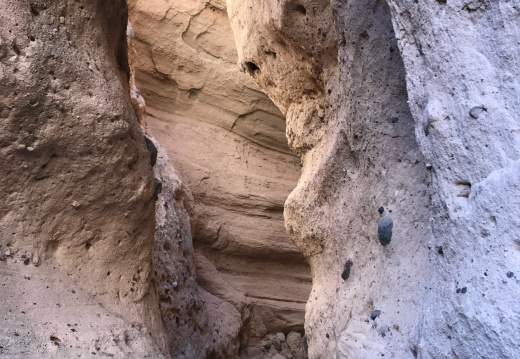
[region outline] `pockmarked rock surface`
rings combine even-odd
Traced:
[[[285,118],[273,103],[237,65],[236,49],[224,1],[191,0],[183,2],[163,0],[149,1],[130,0],[129,4],[130,20],[133,31],[131,61],[137,89],[146,101],[147,111],[146,123],[150,132],[164,149],[191,199],[186,207],[190,219],[194,248],[197,281],[207,293],[232,306],[231,317],[241,329],[237,337],[241,348],[252,347],[259,350],[267,333],[303,331],[304,309],[310,290],[310,271],[305,259],[286,234],[283,222],[283,203],[295,184],[300,172],[299,158],[289,149],[285,135]]]
[[[83,290],[67,275],[45,263],[38,267],[26,265],[10,256],[0,263],[0,287],[2,291],[0,298],[0,359],[24,358],[53,359],[88,358],[144,359],[165,359],[146,327],[142,323],[125,321],[119,315],[104,308],[95,300],[89,292]]]
[[[519,92],[517,54],[520,32],[517,19],[520,7],[518,1],[441,1],[426,3],[409,0],[371,1],[290,1],[226,1],[238,49],[239,62],[286,115],[289,144],[302,158],[303,168],[301,178],[285,204],[285,221],[288,233],[308,259],[312,269],[313,289],[306,308],[306,332],[310,358],[437,358],[470,357],[519,358],[514,342],[519,336],[517,281],[515,276],[520,256],[516,231],[520,206],[518,192],[518,136]],[[382,246],[378,239],[378,223],[383,215],[393,220],[391,243]],[[341,275],[349,258],[353,263],[346,281]]]
[[[42,281],[51,280],[53,272],[65,273],[76,285],[104,307],[99,313],[112,313],[106,322],[121,327],[123,321],[139,323],[143,328],[143,334],[152,333],[154,341],[163,351],[166,347],[156,292],[153,283],[152,255],[154,227],[154,179],[148,151],[130,102],[128,87],[129,74],[126,43],[127,8],[125,1],[3,1],[0,10],[0,163],[3,172],[0,178],[0,258],[24,266],[43,268]],[[78,301],[77,313],[89,311],[91,307],[84,298]],[[17,342],[10,340],[3,350],[12,353],[10,345]],[[148,353],[153,355],[153,341],[148,341]],[[43,288],[37,303],[46,301]],[[92,323],[92,315],[84,313]],[[7,294],[2,287],[2,297]]]

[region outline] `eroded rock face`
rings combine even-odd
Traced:
[[[162,146],[157,144],[159,150],[158,159],[155,169],[156,177],[161,183],[163,189],[157,200],[155,244],[153,254],[153,264],[157,279],[157,288],[162,319],[168,339],[169,351],[173,358],[232,358],[237,356],[240,345],[238,337],[241,327],[240,314],[233,305],[201,289],[196,278],[193,246],[187,209],[193,207],[193,199],[178,176]]]
[[[520,13],[520,1],[459,1],[436,2],[421,10],[413,1],[389,1],[406,70],[411,110],[416,122],[415,135],[420,148],[431,167],[431,247],[438,249],[430,255],[428,266],[428,289],[421,303],[421,323],[414,349],[420,357],[428,358],[475,357],[520,358],[512,339],[519,333],[519,283],[515,276],[508,277],[507,271],[518,272],[520,260],[517,230],[519,225],[518,212],[520,208],[519,183],[520,119],[518,49],[520,38],[520,25],[517,20]]]
[[[144,336],[151,332],[161,349],[166,349],[156,293],[152,284],[153,272],[151,261],[154,227],[154,179],[144,138],[138,126],[129,98],[126,41],[127,8],[125,1],[82,1],[3,1],[0,12],[0,155],[2,199],[0,203],[0,248],[8,270],[24,272],[24,265],[45,267],[46,273],[59,270],[65,273],[106,308],[120,314],[126,321],[144,323]],[[80,307],[87,311],[86,301],[80,299]],[[39,333],[47,337],[52,333]],[[118,322],[113,316],[109,321]]]
[[[189,0],[184,2],[161,0],[151,1],[129,1],[133,38],[132,62],[137,87],[146,99],[148,116],[146,120],[149,130],[166,151],[191,200],[186,208],[190,216],[194,248],[197,280],[207,293],[232,308],[228,317],[235,321],[228,326],[241,328],[234,340],[239,339],[241,348],[252,347],[261,351],[262,339],[269,333],[303,331],[304,308],[310,289],[310,271],[305,259],[287,236],[283,223],[283,203],[296,182],[300,171],[299,160],[287,146],[284,117],[272,102],[236,64],[237,54],[224,1]]]
[[[517,69],[512,63],[519,32],[513,17],[519,15],[517,2],[438,2],[427,5],[413,1],[362,1],[331,1],[331,9],[322,1],[227,1],[228,9],[238,48],[239,61],[287,116],[287,135],[291,146],[301,157],[304,165],[299,183],[285,203],[285,224],[291,237],[310,262],[314,284],[305,313],[310,358],[369,358],[383,355],[398,358],[437,358],[486,356],[503,358],[517,357],[511,340],[518,331],[517,315],[513,313],[518,305],[514,292],[519,287],[513,273],[519,254],[512,228],[516,226],[519,204],[511,189],[517,187],[518,130]],[[383,215],[393,220],[391,241],[378,242],[378,222]],[[337,38],[316,42],[317,23],[320,29],[335,29]],[[323,55],[335,47],[337,43],[337,60]],[[349,259],[349,276],[341,276]]]

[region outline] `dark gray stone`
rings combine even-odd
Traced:
[[[384,207],[382,205],[381,207],[379,207],[378,211],[381,215],[384,211]]]
[[[379,221],[378,228],[378,235],[380,243],[384,246],[388,245],[391,241],[392,237],[393,221],[390,217],[384,216],[386,217],[382,217]]]
[[[156,147],[152,141],[147,137],[145,136],[146,145],[151,157],[150,156],[150,161],[152,168],[156,163],[158,151]]]
[[[353,262],[350,258],[349,260],[347,260],[344,266],[343,272],[342,272],[341,276],[343,280],[347,280],[349,278],[350,274],[350,269],[353,264]]]
[[[157,199],[159,194],[162,192],[162,184],[159,180],[155,178],[154,181],[154,198]]]
[[[510,278],[514,277],[514,273],[510,271],[508,271],[506,275],[509,279]]]
[[[375,310],[371,313],[370,317],[373,321],[374,320],[381,315],[381,310]]]

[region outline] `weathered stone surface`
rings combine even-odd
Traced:
[[[47,273],[57,271],[65,273],[105,308],[105,312],[113,311],[129,322],[139,323],[151,333],[162,350],[166,349],[157,297],[152,281],[154,276],[151,260],[154,226],[154,180],[148,151],[131,105],[128,86],[129,74],[126,43],[127,8],[125,1],[2,1],[0,9],[0,160],[2,171],[0,178],[0,245],[9,248],[10,254],[7,264],[28,263],[17,268],[23,273],[34,265]],[[90,311],[90,304],[82,298],[75,313]],[[107,323],[122,322],[111,315]],[[37,328],[37,335],[52,335]]]
[[[310,288],[310,271],[306,261],[287,235],[283,223],[283,202],[296,183],[300,172],[299,160],[287,146],[284,117],[271,101],[237,65],[237,54],[224,1],[191,0],[183,2],[163,0],[149,1],[130,0],[129,5],[133,34],[131,56],[136,85],[146,100],[148,129],[167,152],[170,160],[193,200],[188,207],[195,250],[197,280],[206,291],[232,305],[240,315],[237,324],[242,325],[240,337],[242,347],[259,347],[261,339],[268,333],[303,329],[304,310]]]
[[[512,340],[520,325],[514,316],[502,317],[498,314],[518,309],[517,285],[503,285],[504,268],[513,269],[520,256],[514,236],[520,200],[512,191],[519,186],[518,143],[518,67],[513,64],[520,32],[517,20],[519,2],[459,1],[426,3],[409,0],[374,1],[331,1],[332,12],[325,1],[248,1],[228,0],[228,9],[238,48],[239,61],[287,116],[287,133],[290,146],[302,156],[303,167],[301,179],[285,204],[285,222],[290,235],[310,261],[314,286],[306,310],[306,334],[311,358],[363,358],[385,356],[404,358],[496,357],[501,358],[518,357]],[[399,225],[392,234],[397,240],[385,247],[379,246],[374,224],[378,219],[372,209],[382,204]],[[339,60],[317,54],[330,53],[335,46],[314,37],[324,29],[336,29]],[[356,257],[356,276],[349,279],[349,287],[342,286],[338,275],[346,258]],[[380,329],[365,321],[376,307],[384,311]],[[482,269],[492,268],[498,279],[483,278]],[[264,50],[268,47],[277,53],[276,60]],[[441,252],[427,248],[442,247]]]
[[[156,275],[159,304],[168,342],[170,355],[175,358],[236,358],[240,347],[239,336],[241,316],[234,306],[200,288],[196,278],[193,246],[187,209],[193,206],[193,198],[178,176],[163,148],[159,146],[159,153],[155,173],[163,184],[163,190],[156,204],[156,223],[155,244],[153,254],[153,264]]]

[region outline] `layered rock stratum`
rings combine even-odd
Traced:
[[[519,194],[519,90],[520,2],[516,0],[346,0],[188,0],[32,1],[9,0],[0,4],[0,191],[0,358],[315,358],[518,358],[520,290]]]
[[[133,31],[132,46],[130,51],[136,86],[146,101],[147,115],[145,119],[148,130],[163,147],[189,194],[188,208],[194,245],[197,281],[207,292],[232,306],[231,316],[240,332],[236,337],[242,347],[261,346],[266,335],[280,332],[303,331],[304,309],[310,290],[310,272],[307,262],[286,234],[283,221],[283,203],[295,184],[300,172],[300,159],[289,149],[285,135],[285,118],[271,101],[237,65],[236,48],[224,1],[189,0],[181,4],[174,1],[132,1],[130,5],[130,20]]]

